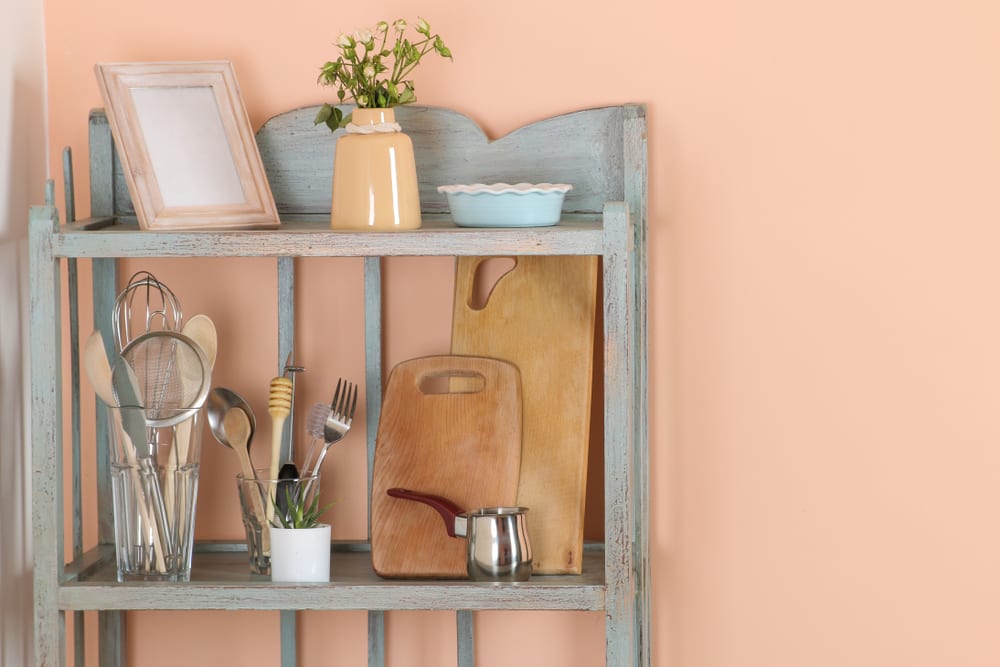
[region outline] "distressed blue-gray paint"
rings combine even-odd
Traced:
[[[294,609],[361,610],[369,611],[369,666],[384,665],[384,614],[387,609],[457,609],[459,664],[473,660],[472,611],[495,609],[603,610],[607,619],[607,665],[649,665],[648,465],[646,379],[646,121],[642,106],[627,105],[574,113],[535,123],[491,142],[468,117],[446,110],[412,106],[399,110],[399,120],[415,142],[425,223],[419,231],[384,234],[333,232],[328,226],[330,172],[336,136],[312,125],[313,109],[296,110],[271,119],[257,136],[283,221],[280,230],[255,231],[139,232],[103,112],[92,113],[90,130],[91,220],[59,228],[53,207],[33,209],[31,218],[33,383],[32,398],[33,503],[36,544],[36,664],[64,664],[63,610],[100,610],[101,665],[118,667],[123,661],[124,627],[121,609],[269,609],[281,611],[283,665],[294,659]],[[245,554],[224,545],[197,549],[191,583],[149,586],[116,583],[113,549],[104,545],[75,559],[69,580],[62,582],[61,413],[58,390],[60,337],[59,275],[61,259],[94,258],[95,321],[106,320],[116,292],[117,257],[278,257],[279,365],[294,342],[294,257],[364,257],[366,385],[369,477],[382,392],[382,313],[381,256],[593,254],[602,256],[604,271],[604,362],[605,409],[605,539],[602,548],[586,548],[582,576],[537,577],[516,587],[461,581],[431,582],[384,580],[374,575],[363,544],[333,546],[333,581],[328,585],[294,586],[254,580],[246,573]],[[511,230],[457,228],[448,220],[445,199],[436,193],[437,184],[474,181],[560,181],[574,184],[563,221],[555,227]],[[98,409],[98,541],[107,546],[113,540],[103,410]]]

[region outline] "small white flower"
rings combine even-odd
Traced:
[[[362,29],[355,33],[355,38],[358,42],[363,43],[367,43],[373,39],[372,32],[366,29]]]
[[[428,22],[422,18],[418,18],[416,27],[417,31],[425,34],[429,32],[430,28]]]
[[[402,19],[397,19],[393,25],[395,31],[400,32],[405,30],[407,26],[406,21]]]
[[[385,33],[388,29],[388,23],[385,21],[379,21],[376,27],[376,31],[379,33]]]
[[[352,45],[352,41],[350,36],[342,33],[338,37],[336,42],[337,46],[342,47],[348,47]]]
[[[375,67],[371,64],[367,64],[363,69],[363,76],[369,79],[373,79],[375,75]]]

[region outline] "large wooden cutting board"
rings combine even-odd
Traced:
[[[515,504],[520,463],[522,424],[519,371],[512,364],[494,359],[447,355],[414,359],[397,364],[387,381],[379,423],[373,467],[371,537],[373,569],[383,577],[466,578],[466,540],[448,536],[443,520],[435,510],[423,504],[387,496],[388,488],[399,487],[445,497],[465,509]]]
[[[581,571],[594,344],[597,268],[596,256],[522,256],[514,259],[514,268],[499,278],[482,306],[477,309],[477,271],[488,258],[462,257],[457,260],[452,353],[480,355],[510,361],[521,370],[524,424],[518,504],[529,508],[527,522],[533,553],[534,574],[577,574]]]

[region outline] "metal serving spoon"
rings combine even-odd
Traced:
[[[241,472],[246,479],[254,479],[255,475],[250,455],[250,448],[256,425],[255,417],[252,409],[248,402],[239,394],[229,389],[222,387],[216,387],[209,393],[206,403],[206,411],[211,432],[218,442],[235,451],[240,461]],[[235,446],[231,441],[232,432],[226,428],[226,415],[232,409],[238,409],[245,413],[248,423],[248,428],[245,440],[245,446]],[[241,432],[239,440],[244,440]]]

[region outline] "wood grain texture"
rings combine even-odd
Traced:
[[[208,227],[257,228],[278,226],[278,215],[231,63],[227,61],[130,63],[100,63],[95,66],[99,91],[110,112],[107,117],[117,148],[133,209],[144,229],[168,228],[193,229]],[[215,200],[216,193],[210,191],[203,203],[190,203],[187,197],[171,201],[164,185],[177,181],[185,166],[170,160],[156,161],[154,153],[155,136],[169,142],[190,142],[191,138],[173,128],[149,127],[136,98],[137,92],[155,90],[177,95],[185,90],[209,90],[212,107],[219,114],[214,119],[222,134],[221,141],[202,141],[193,148],[199,153],[199,166],[218,163],[217,170],[226,171],[226,166],[232,169],[237,189],[242,195],[242,201],[235,202],[226,194]],[[218,149],[227,154],[217,155],[209,151]],[[211,180],[218,173],[208,173]]]
[[[479,355],[510,361],[521,371],[523,403],[523,439],[517,504],[530,508],[527,522],[533,555],[533,572],[543,574],[579,574],[582,563],[583,527],[589,442],[597,268],[597,258],[592,256],[564,257],[517,257],[513,268],[499,278],[482,307],[474,303],[480,269],[488,267],[483,258],[463,257],[457,259],[451,353]]]
[[[639,563],[634,550],[635,537],[643,519],[637,512],[633,490],[636,477],[634,451],[636,444],[635,417],[630,400],[605,400],[605,524],[606,574],[608,617],[607,624],[607,661],[609,665],[638,665],[644,634],[636,622],[636,599]],[[605,397],[631,397],[636,363],[634,327],[635,308],[630,285],[635,268],[631,263],[633,241],[627,206],[621,202],[607,204],[605,213],[609,247],[604,257],[604,327]]]
[[[386,496],[387,488],[400,487],[447,498],[463,509],[513,505],[516,499],[521,443],[521,394],[519,373],[512,364],[492,359],[444,355],[414,359],[397,364],[388,378],[379,424],[373,472],[371,534],[373,569],[383,577],[466,577],[466,540],[449,537],[443,520],[434,510],[422,504]],[[482,379],[476,390],[449,390],[446,384],[442,393],[427,393],[425,383],[453,380]]]
[[[609,107],[565,114],[530,124],[492,141],[472,119],[453,110],[416,105],[395,108],[397,121],[413,142],[422,212],[439,213],[448,211],[447,199],[435,189],[440,185],[483,182],[573,183],[574,187],[565,198],[564,212],[600,212],[606,200],[622,200],[622,107]],[[344,130],[332,133],[324,126],[312,125],[318,106],[288,111],[269,120],[256,135],[279,213],[329,213],[336,142]]]
[[[410,232],[336,232],[329,229],[328,215],[321,220],[288,221],[275,231],[199,231],[193,232],[149,231],[138,234],[135,225],[117,224],[109,228],[93,231],[63,229],[51,239],[55,256],[96,257],[209,257],[218,256],[241,257],[337,257],[523,254],[546,255],[601,254],[605,240],[599,218],[591,216],[581,220],[568,220],[553,227],[520,229],[477,229],[456,227],[450,220],[425,220],[421,229]]]
[[[369,609],[371,667],[385,664],[383,609],[570,609],[603,611],[606,617],[606,664],[649,666],[650,634],[645,338],[646,280],[646,120],[643,106],[627,105],[574,113],[534,123],[491,142],[470,119],[451,111],[412,106],[398,111],[416,147],[424,218],[420,231],[388,234],[331,232],[328,225],[330,173],[336,136],[311,124],[315,109],[297,110],[272,119],[258,135],[282,217],[279,231],[140,231],[106,118],[101,110],[91,114],[91,216],[117,216],[109,226],[106,217],[58,227],[54,209],[34,211],[30,240],[32,260],[42,259],[32,270],[32,343],[43,355],[33,365],[32,449],[42,459],[33,470],[35,535],[36,665],[64,663],[64,610],[97,609],[100,628],[100,664],[112,667],[124,664],[124,609]],[[68,579],[60,583],[63,523],[58,452],[62,447],[57,373],[60,323],[59,268],[61,258],[94,257],[95,318],[106,317],[115,295],[118,257],[366,257],[366,378],[372,439],[380,395],[381,305],[378,269],[381,256],[597,255],[603,258],[605,315],[605,543],[600,550],[585,549],[582,575],[538,576],[517,585],[498,585],[464,580],[382,579],[374,573],[368,552],[333,553],[335,578],[329,585],[284,586],[248,575],[245,553],[196,554],[191,583],[172,585],[120,584],[116,581],[113,546],[104,543],[99,560],[87,552],[67,569]],[[472,181],[562,181],[574,184],[561,223],[555,227],[514,230],[456,228],[449,220],[444,198],[433,190],[438,183]],[[100,541],[113,540],[105,447],[97,446]],[[107,426],[99,410],[97,443],[106,442]],[[474,650],[464,624],[459,641],[467,655]],[[444,528],[434,514],[430,523]]]
[[[116,582],[114,554],[111,547],[100,547],[101,558],[86,553],[83,560],[98,563],[73,581],[60,587],[58,603],[62,609],[178,609],[363,610],[367,609],[454,610],[536,609],[601,611],[604,607],[604,551],[596,545],[585,551],[585,574],[578,577],[540,576],[512,585],[464,580],[402,580],[381,578],[372,570],[370,552],[363,550],[331,553],[331,581],[327,584],[281,584],[248,573],[245,551],[195,552],[190,582],[174,586],[122,585]]]
[[[29,225],[30,265],[29,311],[33,316],[30,322],[31,370],[31,452],[32,482],[31,487],[35,617],[34,652],[37,665],[63,665],[65,661],[65,616],[57,604],[58,587],[63,574],[64,528],[62,497],[62,446],[61,359],[59,339],[61,328],[60,304],[61,299],[59,262],[54,262],[50,237],[59,224],[57,210],[51,206],[31,207]]]

